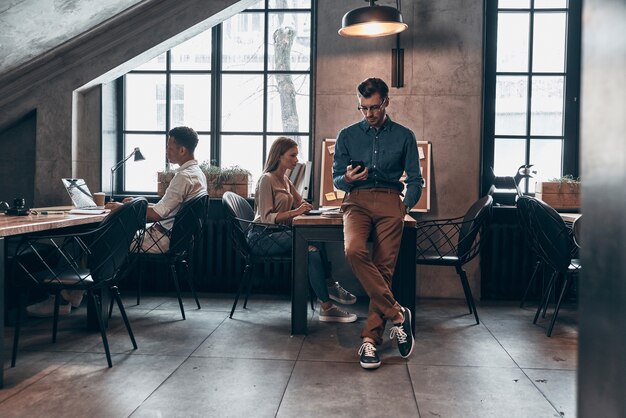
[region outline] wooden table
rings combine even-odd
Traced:
[[[106,217],[106,214],[77,215],[65,213],[66,214],[40,215],[16,216],[7,216],[0,213],[0,324],[4,325],[4,300],[5,274],[7,265],[7,246],[6,239],[9,237],[17,237],[22,235],[47,231],[52,231],[57,232],[64,229],[98,223]],[[0,365],[4,365],[4,340],[0,337]],[[0,367],[0,388],[3,388],[3,367]],[[58,210],[61,208],[44,208],[51,210]]]
[[[317,215],[313,216],[299,216],[293,219],[293,252],[292,275],[292,334],[307,334],[307,311],[309,286],[308,275],[308,242],[313,241],[328,241],[343,242],[343,218],[330,218]],[[406,214],[400,251],[392,283],[393,292],[397,300],[401,305],[410,309],[414,319],[415,315],[416,275],[415,253],[416,239],[416,221]],[[413,320],[413,329],[415,329],[415,324]]]

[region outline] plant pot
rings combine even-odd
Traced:
[[[207,175],[207,186],[209,197],[222,197],[226,191],[231,191],[243,197],[248,197],[248,175],[235,175],[230,179],[219,184],[217,183],[218,175]]]
[[[243,197],[248,197],[248,175],[236,175],[220,184],[218,180],[218,175],[214,174],[206,175],[207,181],[207,191],[210,197],[222,197],[226,191],[231,191]],[[159,196],[163,196],[176,172],[157,172],[157,192]]]
[[[536,192],[535,197],[543,201],[552,207],[557,210],[564,210],[568,209],[573,210],[578,210],[581,206],[580,194],[581,190],[581,183],[577,182],[536,182]]]

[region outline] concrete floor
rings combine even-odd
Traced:
[[[0,417],[44,416],[53,417],[190,417],[310,417],[317,416],[348,417],[576,417],[577,322],[575,310],[566,307],[561,313],[551,339],[544,335],[548,320],[532,325],[533,307],[519,309],[515,303],[484,303],[478,306],[482,323],[476,326],[460,301],[418,300],[416,347],[411,359],[403,360],[388,339],[379,349],[383,363],[377,371],[361,370],[358,361],[359,332],[365,318],[366,306],[360,302],[352,309],[360,315],[356,324],[330,324],[317,322],[317,314],[311,315],[309,336],[290,336],[290,302],[285,298],[253,296],[246,312],[240,309],[232,320],[227,317],[232,298],[201,297],[202,310],[195,310],[191,300],[186,298],[187,320],[182,322],[175,297],[145,297],[139,307],[129,298],[126,304],[139,348],[134,352],[117,310],[108,333],[115,367],[108,370],[99,334],[84,330],[85,310],[84,306],[61,320],[58,342],[51,345],[51,319],[31,319],[24,325],[17,366],[11,370],[5,362],[5,389],[0,391]],[[9,350],[14,329],[6,327],[5,344]]]

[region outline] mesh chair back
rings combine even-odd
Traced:
[[[530,212],[530,203],[531,197],[525,195],[520,197],[519,197],[516,203],[516,210],[517,214],[518,222],[523,232],[525,238],[533,251],[537,252],[537,246],[531,233]]]
[[[227,217],[231,224],[234,241],[237,249],[245,255],[249,255],[251,251],[246,238],[247,233],[252,221],[254,220],[254,211],[250,204],[242,197],[232,192],[225,192],[222,198],[223,203],[227,210]],[[240,221],[235,218],[237,218],[245,221]]]
[[[143,237],[137,233],[144,230],[145,226],[148,203],[145,198],[135,198],[107,216],[93,233],[86,245],[88,246],[89,264],[91,276],[95,282],[113,279],[128,260],[129,254],[138,247],[137,242]]]
[[[458,243],[458,255],[463,263],[467,262],[479,252],[480,246],[480,235],[481,231],[488,223],[490,219],[493,200],[491,196],[487,195],[475,202],[468,210],[465,215],[459,232]]]
[[[209,199],[207,193],[201,193],[183,204],[175,216],[171,234],[169,252],[178,255],[189,254],[192,250],[195,242],[199,240],[202,234],[203,229],[208,219],[208,211]]]
[[[562,272],[567,272],[572,256],[571,254],[572,242],[570,231],[561,217],[554,209],[542,201],[534,198],[529,198],[528,202],[530,226],[530,232],[540,254],[544,261],[557,271]]]

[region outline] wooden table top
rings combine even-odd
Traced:
[[[343,225],[343,217],[326,217],[319,215],[301,215],[294,218],[292,222],[292,226],[315,225],[331,225]],[[404,220],[405,226],[415,227],[417,223],[415,219],[406,214]]]
[[[559,214],[564,221],[573,223],[574,222],[583,215],[580,213],[559,213]]]
[[[88,214],[89,215],[65,213],[61,214],[17,216],[8,216],[4,214],[0,214],[0,237],[11,236],[75,226],[93,223],[97,223],[104,219],[108,213]],[[44,210],[60,210],[57,206],[56,208],[37,208],[38,213]]]

